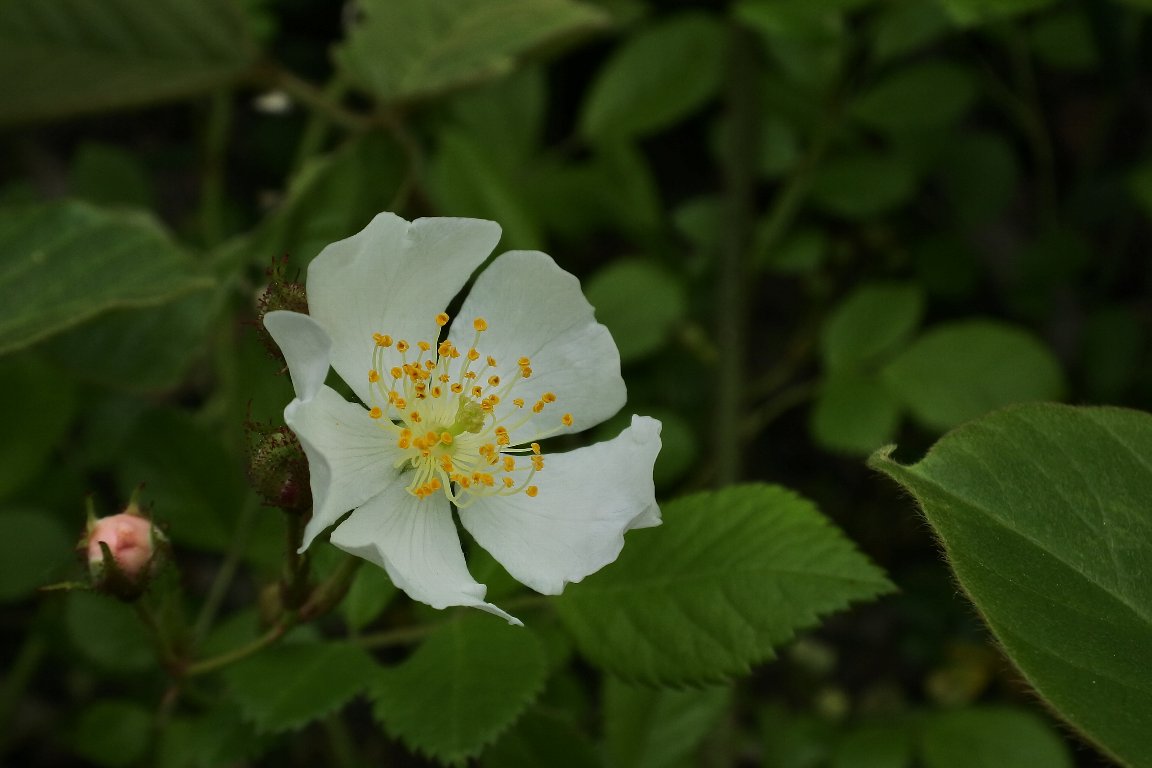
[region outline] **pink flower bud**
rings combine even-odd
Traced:
[[[87,544],[87,554],[90,571],[93,577],[99,579],[103,572],[104,558],[101,542],[106,544],[119,571],[130,580],[142,578],[153,557],[155,542],[151,520],[128,512],[97,519],[90,529]]]

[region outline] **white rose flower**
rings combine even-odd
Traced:
[[[310,315],[281,311],[267,313],[265,325],[285,355],[296,397],[285,409],[285,422],[297,434],[308,458],[314,507],[300,551],[351,510],[330,535],[333,545],[385,568],[393,582],[411,597],[438,608],[458,605],[478,607],[519,625],[520,621],[484,600],[485,588],[469,574],[453,518],[453,506],[467,531],[518,580],[543,594],[554,594],[617,559],[626,530],[660,524],[651,471],[660,446],[660,422],[640,415],[615,439],[565,453],[545,454],[538,442],[559,433],[586,429],[614,415],[626,401],[618,351],[606,327],[597,323],[575,277],[559,268],[546,253],[523,251],[504,253],[480,274],[453,322],[444,310],[499,241],[500,227],[491,221],[457,218],[427,218],[410,222],[382,212],[359,234],[326,247],[309,266],[306,287]],[[350,403],[323,382],[331,365],[361,401]]]

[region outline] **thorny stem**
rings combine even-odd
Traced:
[[[716,332],[720,351],[717,374],[718,386],[714,456],[719,467],[714,480],[719,487],[738,481],[742,473],[742,435],[741,422],[744,391],[747,308],[747,255],[753,235],[754,158],[758,155],[757,143],[759,102],[757,47],[752,33],[735,24],[729,28],[728,86],[726,97],[726,119],[729,139],[723,169],[726,216],[725,238],[720,244],[720,269],[717,290]]]

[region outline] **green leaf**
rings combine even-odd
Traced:
[[[830,212],[848,219],[866,219],[888,213],[904,204],[915,192],[917,181],[909,162],[899,157],[869,153],[858,153],[829,159],[822,164],[815,174],[811,193],[814,202]]]
[[[1021,328],[991,320],[969,320],[938,326],[925,333],[884,368],[882,375],[890,387],[910,410],[915,418],[927,428],[943,431],[1002,406],[1020,402],[1059,399],[1064,391],[1064,380],[1059,364],[1050,351]]]
[[[874,376],[852,371],[840,371],[829,374],[822,383],[811,414],[810,428],[813,438],[823,447],[832,451],[864,456],[890,442],[895,435],[900,423],[901,411],[900,403],[884,384]]]
[[[361,630],[375,620],[389,603],[397,595],[397,590],[383,569],[374,567],[362,567],[357,572],[345,598],[339,606],[349,628],[355,631]]]
[[[956,576],[1011,659],[1059,715],[1125,763],[1145,766],[1152,755],[1152,677],[1152,583],[1144,576],[1152,556],[1152,519],[1147,510],[1152,488],[1152,416],[1131,410],[1032,404],[1005,409],[967,425],[942,438],[924,460],[906,468],[880,452],[869,462],[908,489],[917,499],[943,545]]]
[[[939,163],[940,179],[958,223],[964,228],[976,227],[1004,212],[1016,197],[1019,178],[1017,159],[1010,144],[999,134],[988,132],[973,132],[950,137],[948,151],[941,154]]]
[[[455,762],[474,755],[509,727],[542,690],[548,670],[544,648],[532,631],[507,625],[490,616],[477,614],[449,621],[436,630],[412,656],[396,667],[381,671],[375,691],[375,713],[389,734],[404,741],[410,748],[443,762]]]
[[[0,324],[0,354],[21,348],[113,308],[155,306],[194,290],[210,286],[213,280],[202,274],[153,219],[140,214],[104,211],[85,204],[71,202],[0,210],[0,305],[5,308]]]
[[[65,608],[65,624],[73,644],[83,655],[103,667],[118,672],[140,671],[154,667],[157,663],[150,636],[133,609],[128,605],[103,595],[91,592],[74,591],[67,594]]]
[[[357,646],[345,642],[283,644],[267,649],[226,669],[224,675],[228,690],[246,718],[261,730],[274,732],[296,729],[341,707],[369,685],[378,668],[369,654]]]
[[[296,265],[306,265],[327,245],[355,234],[370,222],[375,214],[393,207],[406,175],[406,163],[400,148],[388,138],[378,133],[368,133],[333,152],[310,162],[293,179],[285,200],[260,226],[254,235],[226,245],[226,249],[235,250],[266,267],[273,259],[288,253]]]
[[[497,167],[506,172],[519,171],[534,156],[539,147],[543,133],[547,107],[547,86],[543,67],[530,65],[484,87],[460,92],[450,101],[450,111],[454,121],[469,137],[483,147],[486,154]]]
[[[825,323],[821,335],[821,349],[825,365],[833,370],[858,367],[864,368],[890,354],[906,343],[919,324],[923,314],[924,298],[922,291],[915,283],[873,282],[861,285],[840,303]]]
[[[84,709],[72,738],[75,750],[81,756],[97,765],[116,768],[135,764],[145,755],[152,731],[154,716],[151,712],[135,702],[122,700],[100,700]]]
[[[597,768],[602,765],[593,746],[585,735],[566,719],[534,709],[526,713],[513,728],[498,739],[480,758],[481,768],[539,768],[544,765],[550,768]]]
[[[892,73],[855,98],[848,107],[849,113],[862,122],[877,129],[895,133],[950,125],[960,118],[972,105],[976,94],[976,86],[973,78],[964,67],[944,61],[917,62]]]
[[[748,485],[683,497],[664,506],[662,527],[631,534],[618,562],[566,590],[555,605],[585,657],[624,679],[657,684],[695,684],[718,681],[746,672],[751,665],[774,656],[773,648],[787,642],[798,629],[816,626],[821,616],[893,589],[880,570],[867,561],[808,501],[781,487],[762,485]]]
[[[1068,749],[1058,734],[1044,721],[1030,712],[1001,706],[936,713],[925,722],[921,736],[921,755],[925,768],[1033,768],[1038,765],[1047,768],[1070,768],[1074,764]]]
[[[33,356],[21,355],[0,358],[0,421],[4,426],[4,440],[0,441],[0,498],[10,495],[42,472],[71,424],[76,411],[77,392],[70,377]]]
[[[74,561],[74,547],[82,529],[82,519],[77,515],[77,531],[70,533],[49,513],[27,510],[6,510],[0,513],[0,561],[5,565],[0,571],[0,602],[19,600],[35,592],[37,588],[48,585],[59,577],[62,567]]]
[[[1031,12],[1050,5],[1054,0],[936,0],[946,10],[954,22],[962,26],[970,26],[1007,18]]]
[[[674,768],[690,757],[728,708],[731,700],[731,690],[727,687],[710,687],[681,690],[634,686],[609,676],[604,685],[604,714],[605,748],[609,768]]]
[[[53,118],[183,97],[223,86],[242,75],[257,55],[241,15],[230,0],[203,0],[192,5],[183,0],[8,0],[0,4],[0,123]]]
[[[699,108],[716,93],[723,78],[725,37],[723,26],[712,17],[699,13],[680,13],[627,37],[598,74],[591,87],[580,118],[580,131],[585,137],[599,141],[644,135],[667,127]]]
[[[77,378],[113,389],[138,393],[155,393],[175,389],[183,383],[194,363],[205,355],[228,297],[223,290],[197,290],[163,305],[136,309],[117,309],[100,315],[81,326],[67,330],[49,340],[43,347],[45,354],[60,367],[75,370]]]
[[[449,128],[441,131],[439,151],[430,171],[431,191],[440,211],[446,215],[486,218],[499,221],[503,229],[502,245],[506,249],[537,250],[543,247],[543,238],[528,206],[530,190],[522,185],[517,185],[495,161],[487,148],[461,129]]]
[[[913,745],[911,729],[898,723],[892,724],[871,724],[859,726],[846,733],[837,745],[830,768],[908,768],[912,765]]]
[[[120,205],[150,208],[154,198],[151,181],[146,167],[140,155],[114,145],[92,142],[87,142],[81,145],[73,161],[71,176],[73,194],[94,204],[110,206]]]
[[[607,17],[593,6],[568,0],[368,0],[361,6],[364,17],[353,29],[346,42],[335,50],[336,60],[351,78],[386,103],[433,95],[450,89],[509,73],[515,65],[517,57],[549,41],[599,27],[607,21]]]
[[[621,360],[625,362],[641,358],[660,349],[668,339],[676,326],[683,318],[687,308],[687,299],[684,288],[673,276],[654,264],[639,260],[625,260],[614,262],[598,272],[588,282],[585,289],[586,296],[595,309],[596,318],[608,327],[620,351]]]

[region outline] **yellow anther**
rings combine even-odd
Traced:
[[[573,417],[571,413],[567,413],[562,416],[561,420],[562,424],[566,427],[571,427],[573,423]]]
[[[510,440],[509,436],[505,433],[497,436],[497,443],[502,446],[506,446],[510,444]]]
[[[516,468],[515,461],[513,457],[509,456],[505,456],[503,459],[503,467],[506,472],[513,472]]]
[[[397,409],[402,410],[406,408],[406,400],[401,397],[397,397],[394,404]]]
[[[521,398],[514,398],[512,402],[516,408],[523,408],[526,402]]]
[[[439,436],[435,431],[430,431],[426,433],[425,438],[426,442],[430,445],[435,444],[439,440]]]
[[[398,367],[393,367],[390,371],[391,376],[395,379],[400,379],[403,375],[403,371]]]
[[[478,398],[482,397],[483,391],[480,386],[473,386],[471,392],[474,398]]]
[[[487,330],[488,326],[487,322],[482,318],[476,318],[473,322],[473,326],[477,332],[482,332]]]
[[[522,377],[526,379],[531,377],[532,373],[532,369],[526,365],[521,368],[521,373]]]
[[[530,444],[531,451],[532,449],[533,454],[540,455],[541,453],[541,447],[539,443],[535,442]]]
[[[541,455],[534,455],[530,457],[534,469],[538,471],[543,470],[544,466],[544,457]]]
[[[453,436],[449,432],[445,431],[446,432],[442,432],[439,439],[442,444],[446,445],[450,445],[453,441]]]
[[[431,345],[427,342],[423,341],[419,341],[418,346],[420,350],[426,352],[431,349]]]
[[[438,344],[437,352],[440,357],[448,357],[452,350],[452,345],[450,341],[446,340]]]
[[[524,367],[529,367],[531,363],[529,358],[525,356],[518,359],[518,365],[523,368]]]
[[[496,367],[497,363],[496,359],[494,357],[489,355],[486,358],[487,365],[491,367]]]
[[[442,312],[436,315],[435,321],[438,326],[442,327],[446,325],[450,319],[448,314]]]
[[[411,422],[418,423],[422,421],[422,418],[419,412],[414,411],[409,414],[409,419]]]
[[[488,377],[488,385],[494,387],[499,386],[500,381],[500,377],[496,375]]]
[[[391,336],[384,334],[374,333],[373,338],[377,346],[385,348],[391,346],[393,342]]]
[[[404,353],[410,348],[408,342],[405,340],[400,340],[396,342],[396,348],[399,352]]]
[[[382,417],[383,413],[382,409],[378,407],[373,407],[369,412],[369,416],[373,419],[379,419]]]
[[[541,413],[545,405],[544,401],[541,400],[535,403],[532,408],[532,411],[536,413]]]
[[[378,371],[373,369],[368,372],[368,379],[370,383],[375,383],[379,381],[380,375]]]
[[[556,395],[551,392],[545,392],[541,397],[541,401],[547,403],[551,403],[556,401]]]
[[[515,485],[515,481],[510,477],[503,477],[503,483],[506,488],[511,488]]]
[[[538,494],[538,487],[533,485],[534,486],[528,486],[524,491],[527,496],[532,497],[536,497]]]
[[[463,390],[463,385],[459,383],[453,383],[450,388],[452,392],[456,394],[460,394]]]
[[[430,392],[433,398],[439,398],[442,394],[442,389],[438,386],[433,386]]]
[[[469,371],[464,374],[464,378],[468,380],[474,380],[477,378],[477,374],[473,371]]]
[[[397,441],[397,446],[402,449],[408,449],[411,445],[411,441],[406,437],[402,437]]]
[[[448,374],[441,374],[436,378],[442,383],[448,383],[451,378]]]
[[[474,348],[470,348],[467,354],[467,359],[471,361],[475,361],[475,360],[479,359],[479,352]]]

